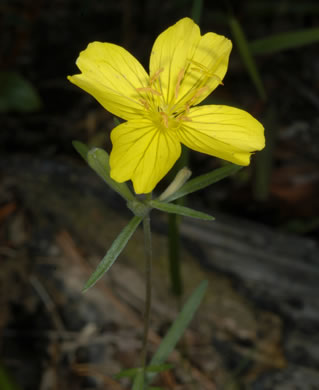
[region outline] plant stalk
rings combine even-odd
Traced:
[[[144,239],[145,251],[145,276],[146,280],[145,289],[145,298],[144,321],[144,326],[142,347],[141,358],[141,365],[143,369],[144,375],[144,387],[146,383],[147,350],[148,336],[150,321],[151,304],[152,296],[152,247],[151,238],[150,217],[148,214],[143,220]]]

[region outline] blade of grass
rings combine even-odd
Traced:
[[[238,20],[234,17],[230,17],[229,22],[230,27],[237,47],[244,64],[254,84],[259,96],[262,100],[266,100],[266,94],[261,77],[260,76],[259,72],[251,51],[247,40],[243,30]]]
[[[256,158],[256,162],[254,175],[253,190],[254,198],[259,201],[267,201],[269,194],[270,184],[273,162],[273,156],[276,139],[277,132],[277,128],[276,111],[275,107],[270,105],[266,111],[264,123],[265,127],[266,146],[262,151],[257,154]]]
[[[168,331],[162,341],[156,352],[151,360],[150,365],[160,365],[164,363],[171,353],[175,347],[185,330],[188,326],[193,317],[202,301],[208,285],[207,281],[202,281],[200,284],[192,294],[183,307],[181,311]],[[147,373],[147,382],[150,383],[155,377],[157,373]]]
[[[262,39],[259,39],[249,43],[249,48],[253,54],[263,54],[274,53],[289,49],[293,49],[314,43],[319,42],[319,28],[311,28],[302,30],[282,33],[280,34],[272,35]]]
[[[203,5],[203,0],[193,0],[192,10],[191,12],[191,16],[195,23],[200,24],[201,17],[202,13]]]

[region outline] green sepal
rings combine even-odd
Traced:
[[[125,199],[129,201],[136,199],[125,183],[119,183],[113,180],[110,176],[109,155],[105,150],[98,148],[92,148],[87,154],[87,160],[90,167],[109,185],[112,189],[118,193]]]
[[[163,202],[155,200],[151,200],[146,203],[153,208],[157,209],[164,212],[176,214],[193,218],[204,220],[214,220],[214,217],[211,216],[205,213],[194,210],[190,208],[186,207],[176,204]]]
[[[114,241],[104,257],[100,262],[97,267],[88,280],[83,288],[83,292],[87,291],[91,287],[94,285],[113,264],[122,251],[142,220],[143,219],[135,215]]]
[[[211,172],[202,175],[190,180],[184,184],[181,188],[169,197],[165,199],[166,202],[170,202],[177,199],[194,192],[209,186],[212,184],[217,182],[233,174],[242,169],[242,166],[237,165],[233,164],[228,164]]]

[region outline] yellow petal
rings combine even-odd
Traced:
[[[249,165],[251,152],[263,149],[265,145],[264,130],[263,125],[245,111],[233,107],[214,105],[193,107],[188,114],[190,121],[184,122],[182,126],[176,130],[179,140],[184,144],[191,149],[221,158],[239,165]]]
[[[213,33],[208,33],[201,37],[199,28],[190,18],[184,18],[160,34],[156,40],[153,47],[150,60],[150,74],[151,78],[160,71],[157,79],[158,87],[162,92],[167,104],[175,103],[176,110],[191,100],[191,105],[197,104],[210,94],[221,82],[227,70],[229,56],[232,46],[231,41],[220,35]]]
[[[140,101],[141,95],[136,88],[144,88],[148,86],[149,77],[140,63],[128,52],[120,46],[109,43],[93,42],[88,45],[87,49],[81,52],[76,63],[82,73],[67,77],[71,82],[83,89],[94,97],[102,106],[115,115],[125,119],[131,119],[140,116],[144,111],[143,103]]]
[[[151,121],[144,119],[139,120],[131,120],[120,125],[113,129],[111,136],[113,147],[110,156],[111,177],[118,182],[123,182],[129,180],[133,180],[134,189],[137,194],[148,193],[152,191],[160,180],[165,176],[172,167],[180,155],[181,151],[181,145],[177,138],[175,133],[167,129],[156,129]]]

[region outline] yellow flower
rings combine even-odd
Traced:
[[[231,41],[224,37],[211,32],[201,36],[199,27],[189,18],[185,17],[159,35],[153,46],[150,58],[150,76],[134,57],[122,47],[109,43],[94,42],[88,45],[87,49],[81,52],[77,61],[77,65],[82,73],[67,77],[70,81],[92,95],[107,110],[126,121],[112,130],[111,137],[113,146],[110,156],[111,177],[118,182],[132,180],[136,194],[151,192],[160,180],[167,174],[181,154],[181,143],[194,150],[224,159],[239,165],[249,165],[251,153],[263,148],[265,143],[263,126],[247,112],[236,108],[218,105],[203,105],[194,107],[208,96],[222,81],[226,72],[232,46]]]

